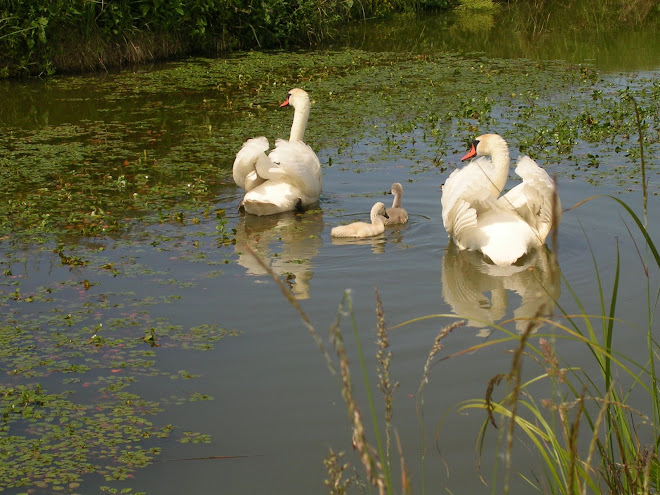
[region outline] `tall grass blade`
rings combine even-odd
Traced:
[[[605,362],[605,389],[609,391],[612,377],[611,374],[611,361],[608,356],[611,354],[612,348],[612,342],[614,318],[615,316],[619,281],[620,263],[620,257],[617,241],[616,261],[615,276],[613,284],[609,315],[604,343],[606,354],[604,358]]]
[[[609,195],[594,195],[577,203],[567,210],[567,212],[595,199],[603,197],[611,199],[619,203],[624,208],[634,221],[638,227],[646,242],[649,249],[650,249],[657,266],[660,268],[660,255],[643,222],[639,218],[628,204],[619,198]]]

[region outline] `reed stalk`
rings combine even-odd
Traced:
[[[388,350],[389,346],[389,339],[387,329],[385,325],[384,311],[378,290],[376,288],[375,292],[377,307],[377,356],[379,383],[379,389],[383,396],[385,415],[385,428],[386,444],[384,461],[391,472],[391,442],[393,392],[398,387],[398,383],[392,381],[390,374],[390,366],[392,357],[392,353]]]
[[[328,474],[328,479],[324,480],[324,484],[329,490],[330,495],[345,495],[352,484],[355,478],[353,477],[346,479],[343,478],[344,472],[348,470],[351,466],[347,463],[343,462],[344,454],[343,452],[335,453],[331,447],[328,454],[324,460],[324,465]]]
[[[367,440],[366,432],[359,407],[353,393],[353,383],[351,377],[348,357],[339,325],[332,325],[330,329],[330,339],[335,349],[339,362],[339,366],[342,388],[342,396],[346,404],[349,417],[353,430],[353,447],[358,453],[368,481],[372,485],[377,487],[379,495],[392,493],[391,482],[385,474],[384,465],[380,460],[376,451]],[[347,313],[354,319],[350,290],[346,290],[340,304],[338,315]],[[378,431],[376,431],[377,438],[379,438]]]

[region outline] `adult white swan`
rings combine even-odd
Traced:
[[[515,171],[524,180],[504,195],[500,195],[507,181],[510,162],[508,146],[505,140],[497,134],[485,134],[474,140],[471,149],[461,160],[464,161],[475,156],[480,156],[461,169],[452,172],[443,186],[441,200],[443,221],[445,228],[459,249],[479,250],[497,265],[509,265],[514,263],[532,248],[542,245],[551,229],[558,226],[561,216],[561,207],[554,180],[528,156],[519,157]]]
[[[294,116],[289,140],[278,139],[274,148],[268,155],[269,144],[266,137],[253,138],[246,141],[236,156],[233,166],[233,176],[235,183],[247,192],[241,203],[247,213],[258,215],[269,215],[303,208],[318,202],[321,191],[322,177],[320,162],[313,150],[303,142],[304,134],[310,113],[310,100],[308,95],[303,89],[295,88],[290,91],[281,106],[293,106]]]

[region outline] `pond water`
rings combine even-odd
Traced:
[[[650,65],[627,65],[642,48],[630,45],[621,65],[608,61],[605,68],[597,53],[579,58],[508,49],[478,55],[456,52],[439,41],[476,32],[449,26],[434,42],[428,37],[443,17],[401,21],[398,46],[347,48],[301,53],[238,54],[224,59],[191,59],[120,73],[0,84],[6,97],[0,104],[0,162],[5,195],[0,233],[3,382],[3,466],[0,471],[6,493],[47,492],[58,486],[74,494],[129,489],[151,493],[323,493],[327,450],[346,451],[346,459],[359,470],[339,384],[295,308],[245,248],[249,245],[285,283],[330,352],[327,336],[347,288],[372,387],[376,391],[376,288],[390,327],[427,315],[440,315],[391,329],[392,377],[397,381],[392,422],[400,438],[414,492],[446,490],[456,493],[488,493],[477,466],[476,441],[484,413],[455,414],[454,407],[465,399],[483,397],[490,378],[510,369],[512,342],[465,351],[500,337],[489,325],[546,312],[580,312],[573,291],[588,314],[601,314],[596,268],[608,300],[619,254],[621,266],[615,340],[618,352],[642,362],[646,356],[647,288],[644,272],[645,250],[635,225],[618,202],[602,196],[564,213],[555,246],[535,253],[513,274],[486,268],[478,256],[450,249],[441,219],[440,187],[476,135],[496,131],[508,139],[514,157],[527,152],[556,177],[564,209],[594,195],[615,195],[643,217],[643,191],[633,97],[643,122],[650,236],[657,239],[660,93],[657,43]],[[306,141],[318,152],[325,180],[318,210],[260,218],[238,213],[241,192],[231,181],[232,158],[246,138],[265,134],[271,141],[288,133],[292,113],[277,107],[291,87],[305,87],[314,99]],[[410,222],[372,240],[341,242],[329,238],[332,225],[365,218],[375,200],[391,201],[386,193],[393,182],[402,182]],[[350,318],[342,312],[341,324],[360,405],[373,443],[373,432]],[[445,337],[420,398],[418,392],[433,340],[446,325],[463,317],[468,323]],[[587,347],[557,337],[557,348],[566,363],[594,369]],[[540,461],[521,445],[514,452],[515,472],[539,474]],[[493,433],[483,455],[481,474],[489,485],[498,443]],[[425,35],[414,51],[400,48],[414,26]],[[546,323],[535,334],[562,335]],[[502,324],[514,333],[523,329],[520,320]],[[516,477],[515,493],[534,492]],[[651,293],[658,274],[651,269]],[[641,37],[658,35],[653,27]],[[396,30],[388,24],[373,29]]]
[[[490,57],[515,58],[527,58],[533,60],[562,60],[575,63],[589,63],[602,70],[644,70],[657,68],[660,62],[658,25],[660,18],[656,11],[642,23],[632,22],[633,10],[610,12],[606,8],[599,12],[588,1],[564,2],[511,2],[495,10],[455,10],[448,15],[436,16],[409,16],[375,24],[367,22],[349,26],[346,31],[349,46],[371,51],[397,51],[414,54],[436,52],[483,53]]]

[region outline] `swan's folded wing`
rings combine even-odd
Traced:
[[[233,177],[236,184],[243,189],[249,190],[246,186],[246,179],[248,175],[255,171],[256,165],[260,158],[266,157],[265,153],[269,148],[269,144],[266,137],[259,137],[247,140],[243,145],[236,155],[233,165]],[[248,185],[254,186],[254,176],[252,176]]]
[[[245,184],[244,188],[247,193],[259,185],[265,181],[258,175],[256,171],[251,171],[245,178]]]
[[[451,173],[443,186],[441,199],[443,222],[447,231],[451,233],[450,228],[453,222],[450,216],[456,217],[456,213],[451,213],[459,202],[464,202],[475,209],[475,214],[494,203],[496,198],[493,194],[493,186],[489,174],[493,173],[492,168],[492,161],[483,157],[471,162],[466,166]]]
[[[285,181],[267,180],[257,187],[246,193],[243,200],[243,204],[246,212],[260,216],[265,215],[269,215],[293,210],[300,197],[300,191],[290,183]]]
[[[471,207],[469,203],[459,199],[450,212],[448,212],[445,227],[449,234],[455,239],[461,239],[469,229],[477,226],[477,214],[475,209]],[[443,210],[443,221],[445,215]]]
[[[320,195],[322,184],[322,175],[320,162],[316,154],[308,145],[301,141],[290,141],[278,139],[274,150],[270,153],[269,157],[278,167],[278,171],[270,171],[281,175],[286,174],[288,180],[289,180],[308,196],[317,197]]]
[[[259,156],[255,163],[255,169],[257,174],[264,180],[279,180],[277,179],[286,180],[286,172],[280,168],[278,164],[273,162],[269,155],[262,154],[264,155]]]

